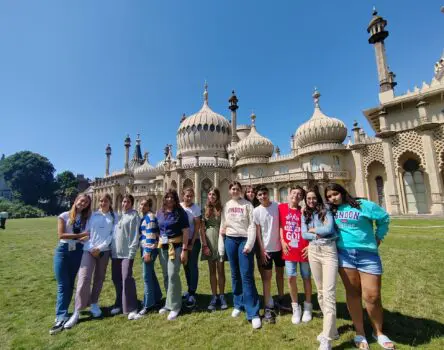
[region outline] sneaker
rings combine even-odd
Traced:
[[[277,311],[279,312],[283,311],[290,312],[293,310],[290,307],[286,306],[285,305],[283,301],[283,297],[278,297],[274,304],[275,304],[274,306]]]
[[[216,310],[216,306],[217,300],[218,299],[216,295],[213,295],[207,309],[210,311],[214,311]]]
[[[119,307],[115,307],[111,309],[110,314],[114,316],[121,313],[121,308]]]
[[[234,319],[235,318],[239,317],[239,316],[241,313],[242,312],[238,309],[234,308],[231,315]]]
[[[98,318],[102,315],[102,311],[97,303],[95,304],[91,304],[90,309],[90,311],[92,315],[94,318]]]
[[[167,308],[163,307],[159,310],[159,314],[163,315],[164,314],[168,313],[169,311]]]
[[[187,300],[188,299],[190,295],[189,292],[184,292],[182,295],[182,299]]]
[[[138,314],[141,316],[145,316],[150,310],[151,309],[145,307],[141,309]]]
[[[175,320],[179,314],[179,311],[170,311],[170,313],[168,315],[167,320],[172,321],[170,320]]]
[[[79,311],[74,311],[74,312],[69,320],[65,323],[64,322],[64,327],[65,329],[69,329],[75,326],[78,322],[80,315]]]
[[[258,329],[262,327],[260,326],[262,326],[260,317],[257,317],[257,316],[253,318],[251,322],[252,324],[253,329]]]
[[[264,317],[264,321],[268,323],[274,324],[276,322],[275,318],[275,314],[273,309],[267,307],[265,310]]]
[[[336,331],[336,332],[333,337],[332,339],[334,340],[338,340],[340,337],[340,336],[337,330]],[[321,342],[321,338],[325,337],[323,335],[323,333],[320,333],[317,337],[317,341],[320,342]]]
[[[332,348],[332,346],[331,341],[326,338],[322,336],[319,340],[320,341],[320,345],[318,349],[319,350],[331,350]]]
[[[190,309],[195,307],[196,305],[196,300],[194,296],[193,295],[189,295],[188,299],[186,301],[185,306]]]
[[[56,321],[53,326],[49,331],[49,334],[52,335],[56,334],[63,330],[64,329],[64,325],[66,322],[66,320],[64,319],[62,320]]]
[[[291,320],[293,324],[299,324],[301,320],[301,309],[300,305],[297,304],[299,303],[291,303],[292,307],[292,316]]]
[[[222,310],[226,310],[228,307],[227,303],[225,299],[225,297],[222,293],[219,297],[219,299],[221,307]]]
[[[142,317],[137,311],[133,311],[128,314],[128,320],[136,320],[141,318]]]
[[[304,302],[304,311],[302,317],[302,322],[306,323],[312,320],[312,311],[313,307],[311,303]]]

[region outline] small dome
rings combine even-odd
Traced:
[[[251,130],[248,135],[238,143],[235,150],[235,154],[238,159],[258,157],[269,158],[273,153],[274,147],[272,142],[268,139],[260,135],[256,130],[255,124],[255,120],[256,116],[252,113],[251,120],[252,118]]]
[[[149,163],[148,158],[146,158],[143,164],[135,169],[134,171],[134,175],[137,176],[141,175],[148,174],[155,168]]]
[[[212,111],[208,104],[208,96],[207,85],[205,85],[204,99],[204,103],[201,109],[196,113],[184,119],[181,123],[177,132],[177,152],[184,156],[194,156],[198,153],[203,156],[207,155],[212,156],[217,152],[222,155],[230,141],[231,129],[229,121],[223,116]]]
[[[347,129],[344,123],[338,119],[326,116],[320,109],[319,102],[320,93],[316,90],[313,95],[315,106],[314,112],[311,118],[296,130],[295,137],[296,146],[301,147],[309,146],[309,145],[321,143],[342,143],[346,137],[347,133]]]

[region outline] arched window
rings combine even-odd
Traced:
[[[402,167],[403,167],[404,173],[403,178],[406,200],[407,209],[408,213],[414,214],[418,214],[427,213],[428,211],[426,199],[426,191],[424,178],[424,174],[420,170],[420,165],[417,159],[408,158],[404,163]]]
[[[279,201],[280,203],[284,203],[288,202],[288,188],[286,187],[284,187],[279,189]]]
[[[378,198],[378,203],[381,207],[385,208],[385,203],[384,186],[384,182],[382,176],[378,176],[375,178],[377,194]]]
[[[189,188],[193,188],[194,190],[194,185],[192,181],[193,180],[191,180],[187,178],[188,179],[185,179],[183,183],[183,187],[182,188],[184,189]],[[179,195],[180,197],[180,194]]]
[[[207,178],[206,178],[202,181],[201,186],[201,193],[200,204],[202,208],[205,206],[207,200],[208,194],[212,186],[212,182]]]

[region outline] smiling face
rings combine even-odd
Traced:
[[[338,206],[342,204],[343,202],[342,194],[340,192],[333,190],[328,190],[326,194],[326,199],[332,204]]]
[[[299,206],[299,204],[303,198],[303,194],[301,190],[297,189],[292,189],[289,195],[289,201],[292,207],[294,207]]]
[[[146,200],[142,200],[139,205],[139,211],[144,215],[146,215],[149,211],[150,207],[149,209],[148,201]]]
[[[248,188],[245,193],[246,199],[250,201],[250,202],[254,202],[253,201],[256,196],[255,192],[253,188]]]
[[[211,204],[215,204],[218,199],[218,197],[215,191],[210,191],[208,194],[208,200]]]
[[[229,193],[232,199],[239,199],[241,196],[241,189],[238,185],[234,185],[229,189]]]
[[[87,208],[90,203],[90,200],[88,196],[81,196],[79,197],[78,197],[75,203],[75,205],[77,212],[80,212],[86,208]]]
[[[315,208],[318,202],[317,197],[315,193],[316,192],[308,192],[306,195],[306,200],[307,206],[311,208]]]
[[[183,196],[183,201],[186,206],[191,206],[193,204],[194,196],[194,192],[192,191],[186,191]]]
[[[270,202],[269,197],[269,193],[267,191],[263,191],[259,190],[257,194],[257,197],[261,205],[267,206]]]
[[[125,212],[129,211],[132,207],[133,205],[130,199],[128,198],[124,198],[121,205],[122,206],[122,210]]]
[[[172,210],[176,205],[176,202],[174,196],[170,194],[167,194],[165,197],[165,205],[168,210]]]
[[[100,198],[99,203],[100,208],[102,212],[108,212],[110,208],[110,204],[111,204],[108,198],[109,197],[103,196],[105,197]]]

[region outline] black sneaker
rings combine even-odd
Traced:
[[[190,295],[186,301],[185,305],[186,307],[191,309],[195,307],[196,305],[196,300],[194,295]]]
[[[287,312],[292,312],[292,311],[291,307],[287,306],[283,303],[283,298],[281,297],[279,297],[275,302],[274,306],[276,310],[280,313],[282,312],[280,311]]]
[[[64,329],[64,325],[66,321],[64,320],[59,320],[61,321],[56,321],[52,328],[50,329],[49,334],[52,335],[56,334],[60,332]]]
[[[265,311],[264,316],[264,320],[267,324],[268,323],[274,324],[276,321],[275,319],[276,317],[274,312],[275,311],[269,308],[266,308]]]

